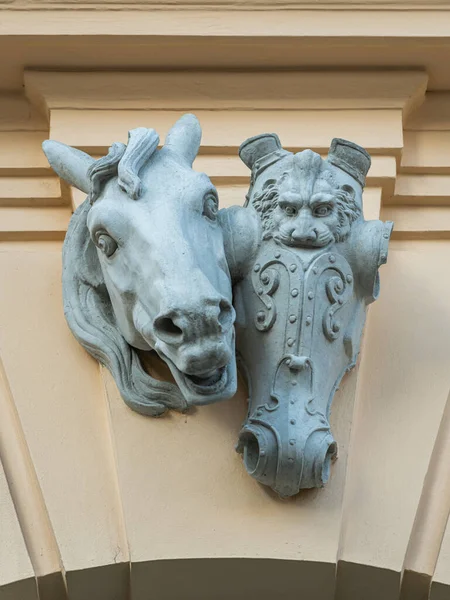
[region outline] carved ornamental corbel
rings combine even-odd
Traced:
[[[377,298],[379,291],[378,268],[387,261],[388,244],[393,223],[363,220],[362,194],[370,164],[370,155],[356,144],[340,139],[333,139],[326,161],[310,149],[294,154],[283,149],[276,134],[267,134],[248,139],[240,148],[241,159],[251,170],[251,183],[244,209],[229,209],[222,217],[228,259],[234,280],[234,303],[236,310],[237,350],[247,377],[250,397],[247,418],[240,432],[238,446],[248,473],[261,483],[270,486],[282,497],[296,495],[300,489],[324,486],[329,477],[331,463],[338,453],[328,420],[332,399],[344,374],[354,366],[358,354],[367,306]]]
[[[194,115],[184,115],[171,129],[162,148],[158,150],[159,136],[153,129],[139,128],[129,131],[128,144],[116,143],[110,147],[108,155],[97,160],[76,149],[52,140],[44,142],[43,149],[53,169],[71,185],[86,193],[88,197],[72,216],[63,249],[63,292],[65,317],[74,335],[87,351],[110,370],[124,400],[134,410],[148,416],[160,416],[169,409],[184,411],[191,406],[212,403],[234,396],[237,386],[231,281],[225,255],[222,231],[218,219],[218,193],[206,174],[193,171],[192,164],[200,147],[201,127]],[[169,366],[175,383],[156,380],[144,367],[152,350]]]
[[[378,268],[386,261],[392,222],[363,221],[362,194],[371,159],[364,149],[346,140],[334,139],[326,161],[310,149],[294,154],[283,149],[276,134],[267,134],[248,139],[240,148],[240,157],[251,170],[251,183],[245,206],[219,210],[217,192],[207,175],[193,171],[192,164],[200,146],[201,128],[194,115],[184,115],[171,130],[162,149],[158,149],[159,137],[153,129],[140,128],[130,131],[128,144],[113,143],[107,156],[96,161],[81,151],[51,140],[43,144],[51,166],[62,178],[89,196],[72,217],[63,250],[63,289],[65,314],[71,331],[88,352],[109,368],[127,405],[144,415],[159,416],[169,409],[181,410],[230,398],[236,390],[235,328],[241,365],[247,376],[250,392],[248,416],[240,433],[238,445],[248,472],[258,481],[273,488],[281,497],[292,496],[302,489],[325,485],[337,448],[328,420],[332,400],[343,374],[355,365],[367,307],[379,294]],[[156,380],[145,369],[146,358],[153,349],[169,365],[175,384]]]

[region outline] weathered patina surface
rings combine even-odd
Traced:
[[[328,420],[332,399],[342,377],[356,362],[367,306],[377,298],[379,290],[378,268],[385,262],[392,223],[363,220],[362,195],[371,158],[363,148],[347,140],[333,139],[327,159],[309,149],[295,154],[283,149],[276,134],[265,134],[248,139],[240,148],[240,157],[251,170],[251,183],[246,205],[218,211],[217,192],[208,177],[191,169],[200,144],[201,131],[197,118],[186,114],[172,128],[161,151],[156,131],[142,128],[130,131],[128,145],[114,143],[107,156],[96,161],[80,151],[50,140],[43,145],[52,167],[67,181],[89,195],[73,216],[65,242],[63,286],[66,319],[76,337],[89,352],[112,371],[124,400],[135,410],[155,417],[172,408],[180,410],[229,398],[236,392],[236,369],[234,327],[236,309],[237,346],[250,391],[248,416],[237,442],[248,473],[283,497],[294,495],[301,489],[325,485],[338,450]],[[143,367],[147,353],[153,350],[168,364],[176,384],[155,380]],[[234,283],[234,309],[231,303]]]
[[[71,330],[83,346],[96,358],[110,369],[125,401],[136,411],[157,417],[169,408],[183,410],[192,405],[206,404],[231,397],[236,391],[236,366],[234,346],[234,314],[229,271],[225,257],[222,233],[218,220],[218,199],[216,189],[207,176],[191,169],[202,139],[200,126],[194,115],[185,115],[172,128],[162,149],[158,150],[159,137],[153,129],[140,128],[130,131],[128,145],[117,143],[112,145],[107,156],[96,161],[84,153],[54,141],[44,142],[44,150],[54,170],[68,182],[88,194],[88,198],[73,215],[65,241],[63,256],[63,287],[65,314]],[[176,384],[156,380],[143,369],[138,353],[154,350],[169,366]]]
[[[247,471],[260,482],[270,486],[282,496],[295,495],[302,488],[320,487],[328,481],[331,461],[337,455],[337,445],[331,432],[328,419],[333,396],[344,373],[354,366],[358,352],[367,305],[376,299],[379,291],[378,267],[387,260],[387,249],[392,222],[364,221],[362,209],[362,193],[370,161],[368,153],[356,144],[334,138],[326,161],[310,149],[294,154],[283,149],[276,135],[266,134],[247,140],[240,148],[240,157],[252,171],[251,185],[247,198],[247,207],[224,220],[225,236],[231,269],[236,281],[235,295],[237,346],[249,384],[249,412],[239,437],[238,451],[242,452]],[[253,229],[255,216],[260,220],[259,248],[250,255],[247,249],[243,254],[245,265],[234,259],[238,245],[234,222],[239,222],[241,231]]]

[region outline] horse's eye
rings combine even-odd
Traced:
[[[99,233],[95,238],[96,245],[107,257],[111,257],[116,251],[118,246],[116,242],[112,237],[105,233]]]
[[[313,211],[314,216],[319,217],[325,217],[329,215],[332,211],[332,207],[329,205],[321,205],[316,207]]]
[[[289,216],[295,216],[297,213],[296,209],[293,207],[289,205],[288,205],[284,207],[284,209],[285,213]]]
[[[203,216],[204,216],[213,221],[216,220],[218,211],[218,203],[217,198],[214,193],[209,193],[204,197],[203,212]]]

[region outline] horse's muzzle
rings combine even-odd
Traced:
[[[234,344],[234,332],[231,328],[227,334],[199,340],[195,343],[187,343],[175,348],[158,343],[155,348],[159,354],[167,363],[178,385],[189,405],[198,405],[211,403],[229,398],[235,394],[237,386],[237,377]]]
[[[230,302],[223,298],[207,299],[193,306],[186,305],[182,307],[164,310],[153,320],[153,333],[163,343],[175,347],[210,336],[218,336],[229,331],[233,325],[235,317],[235,312]]]

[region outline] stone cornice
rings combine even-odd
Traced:
[[[385,10],[389,11],[406,10],[432,11],[439,10],[450,11],[450,6],[446,0],[435,0],[431,3],[420,0],[320,0],[320,2],[313,2],[309,0],[298,0],[294,2],[287,0],[252,0],[245,2],[237,0],[184,0],[180,2],[155,0],[110,0],[106,2],[100,2],[96,0],[85,0],[81,3],[77,0],[71,0],[64,2],[60,0],[48,0],[44,2],[37,0],[26,2],[22,0],[0,0],[0,10],[17,11],[47,11],[51,10],[64,11],[98,10],[105,11],[132,10],[145,10],[159,8],[165,9],[196,8],[201,10],[215,7],[226,8],[226,10],[267,10],[288,9],[321,11],[325,10],[348,11],[362,11]]]
[[[450,76],[446,65],[450,59],[450,15],[447,4],[426,6],[402,4],[395,10],[382,4],[351,5],[335,4],[306,5],[290,4],[188,4],[110,4],[99,7],[94,4],[68,3],[63,6],[46,4],[46,11],[35,4],[0,4],[0,54],[5,57],[0,66],[0,85],[3,90],[16,91],[21,90],[23,68],[121,70],[134,71],[155,69],[162,70],[252,70],[323,69],[330,70],[361,69],[410,69],[423,68],[429,75],[429,89],[436,90],[450,89]]]
[[[247,38],[258,37],[277,38],[283,35],[294,38],[321,39],[326,44],[335,39],[357,39],[359,45],[362,38],[399,38],[416,39],[427,38],[443,40],[449,39],[449,5],[403,5],[402,10],[396,7],[366,5],[357,10],[353,5],[322,5],[272,4],[224,4],[188,2],[176,4],[160,3],[140,5],[142,10],[137,11],[135,6],[125,4],[106,7],[102,6],[74,4],[65,7],[53,6],[46,9],[33,7],[20,10],[11,10],[10,5],[5,5],[0,24],[0,35],[60,36],[116,35],[121,37],[152,36],[184,36],[204,38],[216,37]],[[324,18],[324,11],[328,14],[333,11],[332,18]],[[259,18],[253,17],[256,9]],[[118,9],[122,17],[117,18]],[[349,19],[349,9],[353,13]],[[405,9],[409,13],[405,19]]]

